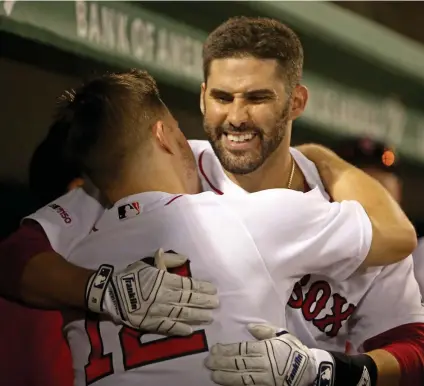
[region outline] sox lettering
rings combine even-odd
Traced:
[[[348,302],[346,298],[337,293],[333,293],[329,284],[325,281],[316,281],[311,284],[308,291],[304,294],[304,287],[309,283],[311,276],[306,274],[295,286],[288,303],[290,307],[297,309],[301,309],[305,320],[312,321],[313,325],[330,337],[335,337],[339,332],[343,324],[352,314],[357,307],[352,304],[348,304],[347,309],[345,306]],[[317,318],[321,311],[325,309],[330,299],[334,300],[331,309],[331,314],[328,314],[321,318]]]

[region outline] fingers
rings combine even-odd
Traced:
[[[213,371],[211,377],[214,382],[221,385],[226,386],[244,386],[248,385],[263,386],[271,386],[268,379],[273,379],[272,377],[268,377],[263,373],[252,373],[248,372],[244,373],[233,372],[219,371]]]
[[[288,333],[288,331],[287,330],[270,325],[264,324],[256,324],[250,323],[252,324],[248,324],[248,330],[251,335],[257,339],[260,340],[270,339],[274,337],[283,335]]]
[[[160,290],[155,303],[199,308],[209,309],[213,309],[219,307],[219,300],[217,295],[211,295],[205,294],[193,293],[189,291],[181,291],[165,290]]]
[[[164,261],[166,268],[170,269],[171,268],[176,268],[182,265],[187,261],[187,257],[183,256],[184,255],[166,253],[164,255]]]
[[[258,342],[254,341],[248,342],[243,342],[231,344],[216,344],[211,347],[210,352],[211,355],[223,356],[227,357],[246,356],[252,356],[252,357],[265,354],[266,352],[266,348],[263,342]]]
[[[145,319],[139,328],[147,331],[150,333],[154,333],[164,335],[172,335],[185,336],[189,335],[193,333],[192,327],[186,324],[170,320],[166,318],[160,317],[150,317]]]
[[[166,272],[167,268],[164,260],[164,252],[162,248],[160,248],[155,252],[154,259],[154,263],[155,267],[161,270],[165,270]]]
[[[182,265],[187,261],[187,257],[184,256],[179,254],[173,253],[165,253],[161,247],[160,249],[156,251],[154,258],[155,262],[155,267],[162,270],[165,270],[178,267]]]
[[[262,371],[267,369],[267,366],[264,357],[260,356],[256,357],[248,357],[240,356],[228,357],[212,355],[209,355],[205,361],[205,365],[208,369],[213,370],[236,371],[240,372],[251,371]]]
[[[163,304],[153,304],[150,308],[149,312],[149,316],[161,317],[166,318],[172,321],[179,322],[194,324],[210,324],[213,320],[211,311],[206,310],[202,309],[183,307],[171,305]]]
[[[180,276],[175,274],[167,273],[164,277],[163,285],[168,288],[172,289],[181,290],[181,289],[186,290],[197,293],[201,293],[213,295],[217,294],[217,290],[215,286],[209,282],[197,280],[191,278],[185,277]]]

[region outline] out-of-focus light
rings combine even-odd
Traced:
[[[382,156],[382,161],[385,166],[392,166],[395,162],[395,155],[393,151],[391,150],[385,150]]]

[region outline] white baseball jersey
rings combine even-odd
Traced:
[[[227,343],[250,339],[246,326],[250,322],[269,323],[281,326],[286,326],[284,309],[295,283],[307,272],[321,273],[341,281],[351,275],[363,261],[368,252],[371,241],[371,224],[362,207],[356,202],[328,203],[317,190],[305,194],[285,189],[275,189],[238,197],[219,196],[211,192],[180,196],[154,192],[134,195],[121,200],[111,209],[105,212],[95,226],[96,231],[84,239],[66,258],[77,265],[95,269],[102,263],[112,264],[119,270],[142,257],[152,256],[159,247],[191,257],[190,269],[194,277],[214,283],[219,290],[220,308],[214,313],[214,323],[199,330],[191,338],[169,338],[150,334],[142,335],[108,321],[95,322],[81,319],[68,323],[65,329],[71,349],[76,377],[76,385],[81,386],[94,381],[100,386],[112,386],[121,384],[138,386],[141,379],[145,385],[162,385],[174,383],[181,385],[213,385],[209,373],[203,364],[209,346],[219,342]],[[351,234],[350,243],[346,243],[341,236],[345,233]],[[107,354],[110,367],[101,365]]]
[[[412,257],[411,256],[399,263],[381,268],[372,268],[363,273],[356,273],[343,282],[317,275],[306,275],[295,287],[286,309],[288,329],[308,346],[342,352],[349,346],[350,352],[361,351],[363,343],[368,339],[400,325],[424,321],[424,309],[421,304],[419,288],[414,276]],[[197,158],[204,189],[212,190],[219,194],[244,195],[249,194],[231,181],[224,172],[218,160],[210,148],[203,148]],[[290,150],[311,188],[319,188],[324,198],[329,198],[323,186],[315,165],[294,148]],[[342,238],[348,242],[350,234],[344,234]],[[197,148],[201,145],[196,143]]]
[[[418,241],[418,245],[416,249],[413,254],[414,266],[414,271],[416,279],[419,285],[422,297],[423,299],[424,297],[424,238],[420,238]]]
[[[338,282],[323,276],[307,275],[296,285],[286,308],[287,322],[290,331],[310,347],[316,347],[344,352],[348,340],[356,351],[365,340],[400,325],[417,322],[424,322],[424,314],[420,299],[418,285],[414,277],[412,259],[410,257],[400,263],[386,267],[369,269],[363,274],[355,274],[346,280]],[[67,224],[59,213],[46,206],[29,217],[42,225],[54,249],[59,253],[66,256],[78,242],[85,238],[102,211],[101,205],[83,192],[80,188],[54,201],[54,203],[64,209],[74,225]],[[221,195],[239,197],[249,194],[227,177],[207,141],[189,141],[197,160],[203,188]],[[305,177],[309,186],[318,188],[323,196],[328,199],[315,166],[295,149],[290,149]],[[348,242],[349,233],[340,237]],[[316,259],[315,253],[311,253],[310,260]]]

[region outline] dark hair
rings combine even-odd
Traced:
[[[209,73],[211,62],[216,59],[250,56],[261,59],[275,59],[278,63],[287,82],[290,89],[300,82],[303,66],[303,49],[300,41],[296,34],[287,26],[276,20],[269,18],[233,17],[228,20],[215,29],[208,37],[205,42],[203,48],[203,63],[204,77],[206,82]]]
[[[165,106],[161,100],[155,80],[145,71],[135,69],[126,72],[116,73],[107,73],[84,84],[74,91],[68,92],[63,95],[61,112],[70,123],[69,137],[67,143],[67,154],[93,182],[100,190],[105,189],[120,177],[123,166],[133,155],[135,151],[139,151],[143,141],[147,136],[149,127],[158,120],[165,110]]]
[[[31,192],[37,201],[38,205],[43,206],[47,204],[67,192],[67,188],[71,181],[82,176],[77,165],[69,160],[64,153],[69,130],[69,123],[62,117],[57,117],[56,121],[50,127],[47,135],[44,139],[37,147],[32,156],[29,167],[29,187]]]

